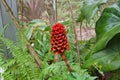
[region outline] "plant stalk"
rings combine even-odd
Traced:
[[[54,22],[55,20],[54,24],[57,23],[57,0],[53,0],[53,4],[54,14]],[[60,56],[61,55],[58,54],[54,55],[54,60],[55,62],[59,62],[60,60]]]
[[[64,53],[62,53],[61,56],[65,63],[70,73],[73,71],[69,64],[67,59]]]
[[[53,4],[54,14],[54,18],[56,24],[57,21],[57,0],[53,0]]]
[[[80,37],[82,41],[82,22],[80,22]]]
[[[76,23],[73,16],[74,16],[73,11],[72,5],[70,0],[68,0],[69,6],[70,4],[70,9],[72,21],[74,29],[74,31],[76,42],[77,51],[78,57],[78,61],[79,65],[81,65],[80,56],[80,51],[79,47],[78,40],[76,32],[76,26],[75,28],[76,24]]]

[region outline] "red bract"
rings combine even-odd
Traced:
[[[55,24],[52,28],[52,32],[51,39],[52,50],[54,53],[55,54],[60,54],[64,53],[65,50],[69,49],[69,47],[67,39],[65,27],[60,23]]]

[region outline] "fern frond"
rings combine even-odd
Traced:
[[[24,50],[20,47],[16,46],[17,45],[13,42],[5,38],[0,38],[3,42],[4,40],[4,44],[8,47],[6,48],[9,49],[13,57],[9,60],[6,60],[6,63],[8,64],[4,64],[4,67],[6,71],[4,77],[5,75],[5,80],[12,80],[10,79],[9,79],[8,74],[14,77],[15,76],[19,76],[15,78],[19,79],[20,80],[21,80],[25,79],[23,80],[30,80],[34,79],[35,80],[39,74],[41,72],[39,72],[40,70],[37,66],[35,62],[33,57],[28,53],[27,48]]]
[[[3,63],[4,65],[4,60],[3,62],[4,58],[4,53],[3,44],[1,40],[0,41],[0,67],[1,67]]]

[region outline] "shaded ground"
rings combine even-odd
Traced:
[[[80,33],[80,29],[78,27],[76,31],[78,39],[79,40],[88,40],[96,36],[95,29],[93,28],[87,27],[89,28],[82,28],[81,30],[81,35]]]

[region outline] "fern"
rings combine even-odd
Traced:
[[[5,75],[4,73],[5,80],[17,80],[15,79],[20,80],[24,80],[22,79],[27,80],[33,80],[31,79],[38,80],[36,79],[40,72],[39,72],[40,70],[37,66],[34,59],[30,54],[29,52],[28,54],[27,47],[24,51],[21,47],[18,47],[15,43],[10,40],[4,38],[0,38],[1,41],[4,41],[4,43],[7,47],[7,48],[11,53],[13,57],[10,59],[8,59],[1,62],[5,63],[1,66],[5,68]],[[1,59],[3,59],[2,57]]]
[[[73,67],[74,72],[72,72],[72,74],[69,73],[65,64],[62,60],[61,62],[55,63],[49,66],[43,67],[45,68],[41,71],[40,80],[93,80],[97,77],[92,77],[88,74],[87,70],[83,69],[80,69],[79,65],[78,64],[74,64],[70,65]]]
[[[0,65],[4,64],[3,63],[4,57],[3,53],[4,55],[3,45],[1,40],[0,43]]]

